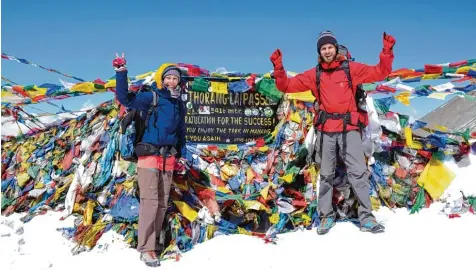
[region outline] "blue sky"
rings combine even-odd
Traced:
[[[382,34],[385,30],[396,38],[394,69],[405,67],[420,68],[425,64],[449,62],[475,58],[476,38],[474,34],[476,1],[462,0],[453,5],[446,1],[373,1],[340,1],[336,3],[329,1],[223,1],[219,0],[201,1],[88,1],[61,1],[3,0],[2,5],[2,51],[87,80],[106,79],[114,75],[111,62],[116,52],[125,52],[131,76],[155,69],[163,62],[182,62],[196,64],[211,71],[221,66],[234,71],[267,73],[272,67],[268,56],[277,48],[282,49],[285,68],[292,71],[301,72],[316,64],[316,37],[322,30],[330,30],[335,33],[339,42],[348,46],[357,61],[376,65],[382,45]],[[74,81],[56,74],[12,61],[2,60],[2,75],[20,84],[59,83],[58,78]],[[412,99],[412,108],[396,105],[391,108],[396,111],[421,116],[443,102],[425,98]],[[96,104],[111,98],[112,93],[80,97],[55,102],[71,110],[78,110],[87,102]],[[55,107],[44,105],[35,105],[44,110],[55,112]]]

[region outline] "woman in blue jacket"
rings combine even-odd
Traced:
[[[156,71],[155,81],[151,86],[151,91],[134,93],[128,91],[128,81],[126,63],[123,53],[122,58],[116,54],[117,58],[112,62],[116,73],[116,97],[121,104],[128,108],[147,112],[152,104],[154,97],[152,91],[157,92],[157,105],[148,120],[148,124],[141,141],[137,144],[135,152],[138,157],[137,167],[140,201],[138,228],[138,242],[137,249],[141,254],[140,258],[146,265],[154,267],[161,265],[158,257],[160,250],[158,243],[164,220],[172,181],[174,168],[177,161],[184,164],[186,151],[185,142],[185,105],[182,99],[182,90],[180,85],[181,77],[181,70],[174,64],[164,64]]]

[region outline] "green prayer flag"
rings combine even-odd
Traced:
[[[418,192],[416,197],[415,202],[411,209],[410,214],[413,214],[420,211],[420,210],[425,204],[425,191],[423,187],[421,187]]]
[[[402,128],[404,128],[408,126],[409,118],[409,116],[401,114],[398,114],[399,118],[399,121]]]
[[[257,87],[257,92],[267,97],[276,102],[280,100],[282,98],[283,94],[283,93],[278,90],[275,85],[275,81],[273,79],[263,78],[262,80],[258,82]]]
[[[362,84],[362,90],[367,91],[375,91],[377,87],[377,84],[373,83],[368,83],[370,84]]]
[[[202,92],[208,92],[209,87],[209,83],[206,79],[202,78],[195,78],[192,84],[192,89],[193,91]]]

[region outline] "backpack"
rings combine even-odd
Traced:
[[[154,91],[152,91],[153,96],[153,100],[150,107],[147,112],[134,109],[128,111],[120,121],[120,154],[122,159],[131,162],[137,162],[138,158],[135,152],[135,149],[138,143],[141,142],[143,136],[148,126],[149,118],[156,108],[158,103],[158,94]],[[151,91],[148,86],[144,86],[138,91],[141,92]],[[146,114],[144,117],[144,112]]]

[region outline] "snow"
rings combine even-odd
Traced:
[[[463,191],[465,196],[476,196],[476,155],[471,154],[467,157],[461,161],[457,163],[453,160],[445,162],[445,164],[451,171],[455,172],[457,176],[452,182],[450,186],[446,189],[442,197],[447,198],[451,198],[448,200],[457,200],[462,196],[461,191]]]
[[[445,204],[437,201],[429,208],[411,216],[407,210],[382,208],[375,213],[377,219],[386,225],[386,233],[376,235],[360,232],[356,226],[350,223],[338,223],[327,235],[318,236],[314,230],[305,230],[278,235],[277,245],[267,243],[258,238],[241,235],[219,236],[196,246],[190,251],[183,254],[179,261],[168,260],[162,262],[162,269],[244,269],[317,269],[327,267],[334,269],[401,269],[423,267],[427,269],[455,269],[459,267],[474,269],[474,252],[471,247],[476,240],[476,216],[466,212],[461,218],[449,219],[443,212]],[[19,220],[23,215],[16,213],[8,217],[2,216],[0,221],[1,261],[1,269],[71,269],[149,269],[139,259],[139,254],[122,241],[122,236],[112,232],[104,234],[97,245],[91,251],[72,256],[73,243],[62,236],[56,229],[73,225],[73,217],[60,222],[61,213],[49,211],[24,224]],[[445,193],[443,197],[457,200],[461,195],[461,189],[468,195],[476,195],[476,156],[471,156],[471,167],[458,168],[457,164],[449,162],[446,164],[458,175]]]

